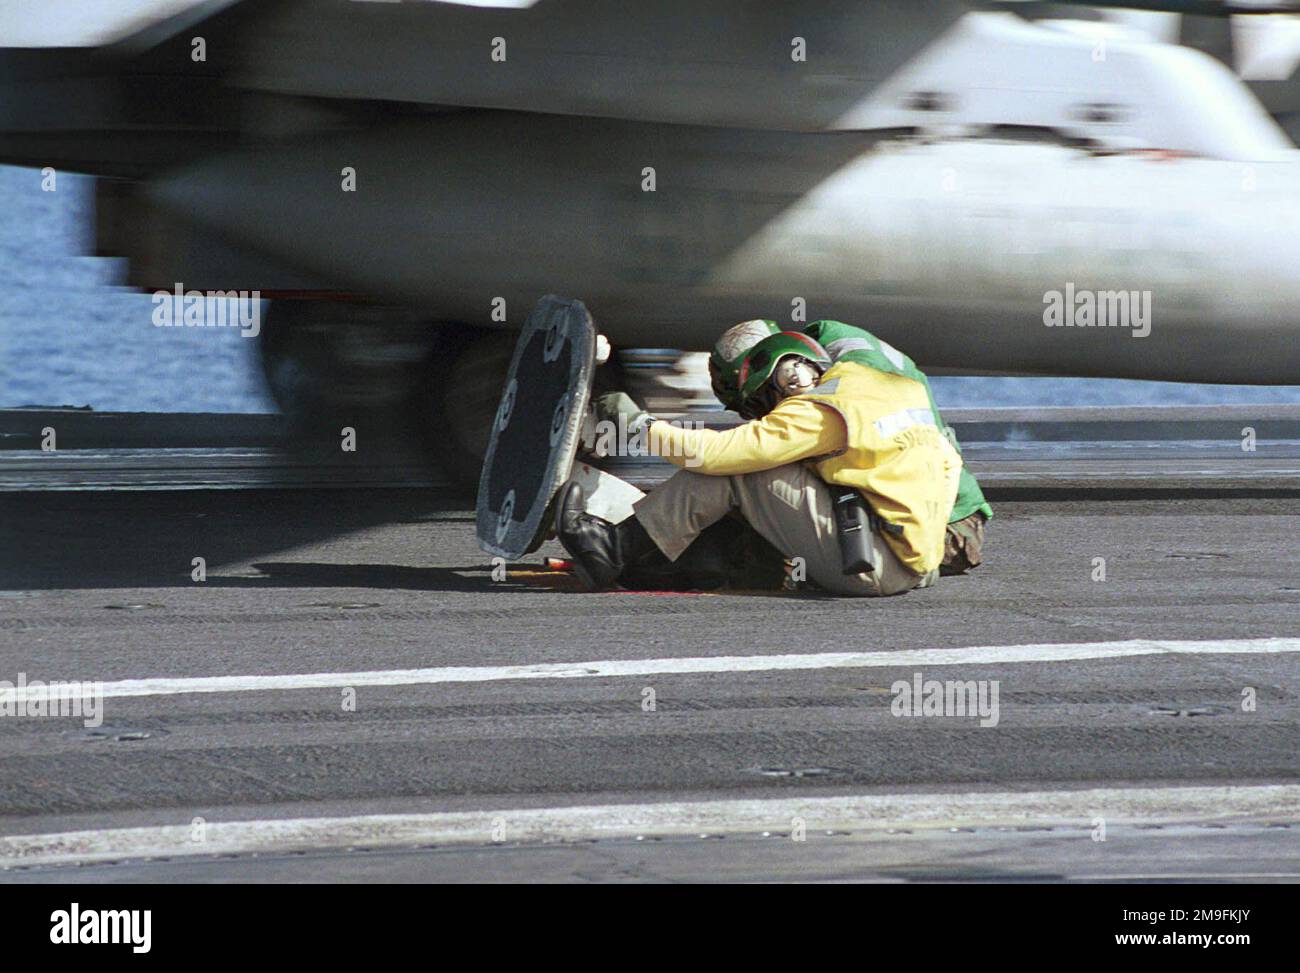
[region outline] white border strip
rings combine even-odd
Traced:
[[[1300,652],[1300,637],[1195,641],[1144,640],[860,652],[643,659],[476,667],[465,666],[304,674],[142,678],[95,684],[85,682],[0,690],[0,694],[20,704],[30,697],[46,700],[71,699],[86,695],[93,685],[101,698],[138,697],[209,693],[482,682],[530,679],[556,679],[856,668],[883,668],[1061,662],[1156,655],[1203,654],[1267,654]]]
[[[701,834],[774,832],[785,834],[802,821],[810,841],[821,831],[879,832],[891,828],[931,830],[955,827],[1048,826],[1091,829],[1098,814],[1111,826],[1142,823],[1194,823],[1210,821],[1294,822],[1300,814],[1300,785],[1263,785],[1242,787],[1107,788],[1067,791],[878,795],[708,801],[461,812],[218,822],[74,832],[0,837],[0,867],[41,866],[147,858],[410,846],[545,842]]]

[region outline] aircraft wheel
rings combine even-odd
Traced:
[[[422,373],[420,397],[421,434],[428,450],[456,487],[468,495],[475,494],[504,383],[517,339],[516,333],[447,325],[435,342]]]
[[[294,439],[301,443],[336,442],[342,426],[365,424],[377,440],[401,435],[420,381],[421,370],[435,331],[430,325],[401,310],[331,301],[276,301],[271,302],[259,337],[262,371],[271,395],[288,420]]]

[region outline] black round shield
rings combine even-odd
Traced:
[[[495,419],[481,475],[477,503],[477,536],[481,547],[489,553],[514,560],[533,548],[544,526],[547,506],[572,469],[594,370],[595,330],[590,314],[581,302],[549,295],[541,299],[528,316],[516,346]]]

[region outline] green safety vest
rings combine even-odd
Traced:
[[[954,432],[943,420],[936,404],[927,378],[910,358],[866,330],[837,321],[821,320],[810,324],[802,330],[826,349],[834,362],[847,361],[918,381],[924,386],[935,423],[960,454],[961,447]],[[991,518],[993,513],[977,481],[963,464],[958,485],[958,492],[948,522],[956,522],[978,511]]]

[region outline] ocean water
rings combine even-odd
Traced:
[[[100,411],[202,412],[275,412],[260,376],[255,340],[242,337],[238,328],[158,328],[151,323],[154,306],[149,295],[122,287],[126,268],[123,260],[81,256],[93,246],[93,184],[89,178],[59,173],[55,192],[41,191],[39,170],[0,166],[0,407],[31,405],[88,405]]]
[[[42,192],[39,170],[0,166],[0,407],[74,405],[105,411],[211,412],[274,412],[258,368],[255,340],[243,337],[237,328],[156,328],[152,323],[151,297],[121,287],[126,268],[121,260],[80,256],[91,246],[93,203],[91,179],[59,173],[56,192]],[[932,383],[939,405],[949,407],[1257,403],[1300,403],[1300,386],[1276,387],[1184,384],[1101,379],[1007,378],[934,376]]]

